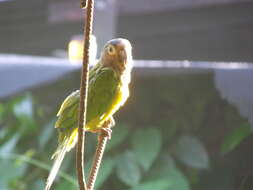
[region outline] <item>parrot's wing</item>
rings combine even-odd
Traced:
[[[119,80],[116,76],[115,72],[109,68],[101,68],[99,65],[99,69],[97,66],[96,74],[90,79],[89,83],[88,98],[87,111],[87,115],[86,119],[87,123],[92,120],[96,123],[96,125],[105,120],[110,113],[114,112],[115,106],[119,101],[115,97],[115,93]],[[78,119],[79,101],[80,96],[79,89],[71,94],[66,98],[62,104],[60,109],[57,115],[58,119],[55,124],[55,127],[58,128],[67,129],[77,127],[78,123]],[[96,127],[95,125],[91,128]]]
[[[87,117],[87,122],[88,124],[91,120],[95,120],[98,121],[94,123],[98,123],[101,122],[105,119],[104,116],[109,114],[112,110],[114,106],[113,103],[115,99],[116,91],[116,89],[118,85],[119,80],[113,70],[109,68],[101,68],[95,77],[90,81],[88,94]],[[91,127],[98,127],[96,126],[88,126]]]
[[[63,102],[57,114],[58,118],[55,125],[56,128],[64,128],[77,127],[77,122],[79,106],[80,93],[79,90],[75,90],[77,91],[72,92]],[[92,79],[96,76],[102,65],[101,65],[99,61],[91,70],[89,74],[89,80],[92,81]]]
[[[72,92],[64,101],[61,106],[60,109],[57,114],[58,118],[55,124],[55,128],[66,128],[75,127],[77,126],[77,122],[79,103],[80,94],[79,90],[75,90],[77,91]]]
[[[59,138],[59,144],[56,151],[55,152],[52,157],[53,159],[54,157],[54,163],[49,175],[47,179],[46,186],[44,190],[49,190],[58,172],[65,155],[76,143],[77,137],[77,131],[74,127],[78,126],[77,125],[77,121],[78,109],[79,103],[78,105],[80,95],[79,90],[75,90],[77,91],[72,92],[63,102],[57,114],[58,118],[58,119],[55,124],[55,128],[68,129],[66,130],[60,131]]]
[[[68,96],[67,97],[63,102],[57,114],[57,116],[60,116],[64,111],[65,110],[74,104],[78,103],[80,95],[79,90],[77,90],[73,92]]]
[[[60,168],[62,162],[65,156],[66,152],[67,152],[76,144],[77,136],[77,129],[73,129],[75,130],[72,130],[71,134],[67,136],[65,136],[59,144],[56,151],[52,156],[52,159],[54,159],[54,163],[50,171],[49,175],[47,179],[46,186],[44,190],[50,190],[50,189],[57,174]]]

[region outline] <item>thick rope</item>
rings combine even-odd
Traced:
[[[88,182],[87,190],[93,190],[94,188],[95,183],[98,173],[102,160],[105,148],[107,143],[108,137],[108,131],[107,133],[104,131],[102,129],[98,138],[98,142],[96,150],[94,159],[92,165],[92,167],[90,171],[90,174]],[[104,126],[106,129],[108,126],[108,124],[106,122]]]
[[[84,39],[83,60],[83,64],[81,76],[80,89],[79,119],[78,122],[78,141],[76,155],[76,167],[79,186],[79,190],[87,190],[86,185],[84,171],[84,147],[85,135],[85,131],[84,127],[86,122],[87,102],[88,87],[89,79],[89,64],[90,48],[89,50],[90,44],[90,37],[92,33],[93,16],[94,2],[93,0],[87,0],[85,1],[87,2],[83,1],[87,6],[86,15],[86,20],[84,30]]]

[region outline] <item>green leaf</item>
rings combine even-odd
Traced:
[[[18,141],[20,136],[18,135],[20,134],[16,134],[16,135],[12,137],[6,142],[2,145],[0,147],[0,155],[5,155],[10,153],[13,152],[14,149]]]
[[[33,117],[33,106],[32,97],[28,94],[24,96],[18,103],[14,104],[13,110],[14,114],[17,118],[22,119],[24,117],[32,119]]]
[[[168,189],[171,185],[168,181],[167,179],[160,179],[162,180],[158,180],[145,182],[134,187],[129,190],[168,190]]]
[[[26,164],[23,164],[21,165],[9,160],[0,158],[0,169],[1,167],[0,174],[0,182],[4,184],[8,184],[9,182],[15,178],[23,175],[26,169]]]
[[[252,129],[249,123],[245,123],[240,126],[241,127],[236,128],[229,133],[225,138],[223,143],[221,147],[221,151],[223,154],[227,153],[231,151],[235,148],[246,138],[252,134]]]
[[[8,128],[4,127],[1,129],[0,130],[0,140],[4,139],[8,133]]]
[[[28,165],[29,164],[45,170],[50,171],[51,167],[51,166],[44,163],[38,160],[36,160],[32,158],[29,157],[32,155],[29,155],[30,153],[28,152],[28,156],[27,155],[13,154],[0,154],[0,169],[3,162],[1,162],[1,158],[3,158],[4,162],[6,159],[7,161],[14,160],[15,162],[16,167],[20,167],[20,163],[28,163],[26,164],[22,164],[23,167]],[[74,178],[68,174],[63,172],[59,171],[59,176],[63,178],[70,183],[77,187],[77,184],[75,178]],[[0,171],[0,176],[1,174],[1,169]],[[0,179],[0,184],[1,182],[1,177]]]
[[[45,181],[44,181],[40,179],[38,180],[37,180],[31,185],[31,189],[38,190],[43,190],[45,186]]]
[[[209,160],[208,155],[205,148],[201,142],[195,137],[191,136],[182,136],[179,140],[177,146],[176,154],[179,160],[181,161],[188,166],[194,168],[201,169],[205,169],[209,168]]]
[[[131,189],[132,190],[155,190],[153,189],[162,190],[190,190],[189,184],[186,178],[182,173],[181,171],[176,168],[172,168],[166,171],[168,172],[164,174],[162,178],[161,176],[159,179],[154,180],[150,180],[141,184],[138,185]]]
[[[169,153],[164,152],[162,153],[161,153],[152,167],[147,178],[147,179],[152,180],[156,179],[155,180],[159,179],[163,177],[167,174],[169,170],[174,169],[176,167],[174,159],[168,154]]]
[[[26,164],[25,160],[22,158],[25,157],[29,159],[33,158],[32,157],[35,153],[35,151],[31,149],[28,150],[24,153],[21,155],[24,157],[16,157],[16,161],[14,161],[18,164]],[[14,154],[6,154],[6,157],[8,159],[7,157],[11,157],[9,156]]]
[[[114,148],[119,145],[125,140],[129,133],[129,129],[124,125],[117,125],[119,126],[115,126],[115,128],[113,128],[112,138],[109,140],[106,148],[106,151],[108,151]]]
[[[154,161],[158,155],[158,154],[160,151],[162,143],[162,138],[159,130],[155,128],[149,128],[147,129],[140,129],[135,132],[132,139],[132,144],[133,150],[136,156],[137,160],[144,170],[147,171],[151,166]]]
[[[170,170],[169,170],[167,174],[164,178],[165,179],[170,183],[170,185],[168,189],[166,190],[188,190],[190,189],[189,184],[186,177],[185,177],[179,169],[175,168]]]
[[[112,172],[115,165],[115,160],[114,160],[110,158],[106,158],[108,159],[104,159],[101,164],[101,167],[99,171],[95,186],[95,189],[99,189],[99,188],[105,181],[110,175]]]
[[[25,135],[33,133],[34,131],[37,127],[36,123],[34,119],[34,109],[32,97],[30,94],[26,94],[25,96],[20,97],[16,99],[12,102],[12,111],[14,115],[18,121],[18,125],[17,125],[19,132],[22,136]]]
[[[143,183],[134,187],[133,190],[151,190],[155,189],[164,190],[188,190],[190,189],[189,184],[187,179],[180,170],[176,167],[173,159],[170,155],[166,154],[162,154],[158,159],[154,166],[147,177],[146,178]]]
[[[129,186],[134,186],[138,184],[141,178],[141,174],[140,169],[137,162],[135,157],[133,153],[129,151],[127,151],[120,155],[117,161],[116,172],[119,179],[125,184]]]

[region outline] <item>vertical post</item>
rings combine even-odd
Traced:
[[[84,30],[84,41],[83,56],[83,60],[80,87],[79,115],[78,126],[78,139],[76,155],[76,166],[79,188],[81,190],[85,190],[87,189],[85,180],[84,169],[84,153],[85,131],[86,118],[87,106],[88,85],[89,81],[89,57],[90,37],[92,33],[93,16],[94,2],[93,0],[82,0],[81,3],[81,8],[85,8],[87,6],[86,12],[86,16],[83,17],[87,19],[86,20]]]

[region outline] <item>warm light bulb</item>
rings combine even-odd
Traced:
[[[71,40],[68,46],[68,52],[69,60],[72,61],[80,61],[82,59],[83,49],[83,45],[82,41],[75,40]]]
[[[74,63],[77,62],[81,61],[83,56],[83,42],[81,34],[80,36],[74,36],[70,42],[69,41],[68,48],[68,55],[70,62]],[[96,37],[93,35],[92,34],[90,41],[90,63],[93,64],[94,60],[95,62],[97,50]]]

